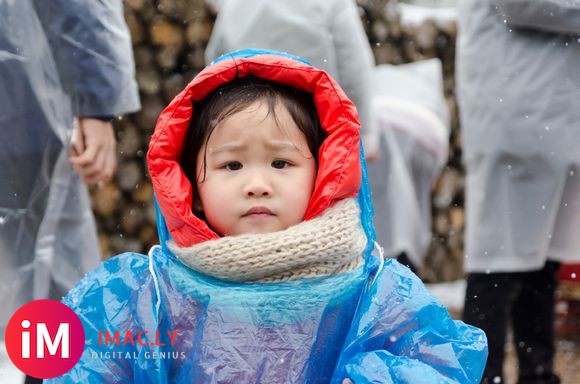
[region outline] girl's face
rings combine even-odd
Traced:
[[[206,219],[212,228],[222,236],[238,235],[248,233],[266,233],[285,229],[302,221],[313,190],[316,174],[316,162],[309,149],[305,136],[299,129],[286,109],[278,103],[275,108],[275,115],[269,112],[266,101],[257,101],[245,109],[230,116],[217,125],[209,139],[201,148],[197,157],[197,186],[200,200],[196,207],[204,212]]]

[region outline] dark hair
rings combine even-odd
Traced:
[[[317,162],[318,160],[318,150],[326,136],[319,122],[312,95],[308,93],[285,85],[260,78],[248,76],[225,83],[209,94],[202,100],[194,104],[194,109],[182,158],[181,163],[187,177],[195,190],[197,185],[196,168],[197,155],[203,144],[207,142],[217,125],[228,117],[243,110],[258,100],[265,100],[268,105],[268,113],[273,115],[276,120],[276,107],[279,103],[285,107],[301,132],[305,135],[309,149]]]

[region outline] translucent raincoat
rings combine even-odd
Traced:
[[[473,273],[520,272],[542,269],[547,259],[566,263],[580,261],[580,142],[580,0],[559,1],[545,0],[526,1],[512,0],[461,0],[459,4],[459,33],[457,43],[457,89],[463,141],[463,157],[467,169],[466,196],[465,270]]]
[[[100,260],[95,226],[86,189],[68,162],[68,145],[72,128],[73,116],[111,116],[136,110],[139,104],[129,33],[124,23],[122,1],[57,0],[45,1],[17,0],[0,0],[0,298],[0,335],[9,318],[20,306],[31,300],[47,297],[59,299],[87,272],[97,266]]]
[[[434,181],[447,160],[450,127],[447,106],[443,93],[442,67],[439,59],[431,59],[402,65],[379,65],[373,70],[372,115],[380,136],[380,159],[368,165],[369,177],[376,214],[374,220],[378,242],[385,248],[385,257],[398,257],[403,251],[416,267],[420,267],[423,263],[431,238],[431,192]]]
[[[202,71],[162,113],[150,144],[148,161],[158,205],[158,223],[161,245],[153,248],[148,256],[128,253],[109,260],[81,281],[64,300],[80,317],[85,327],[86,347],[80,362],[67,374],[48,383],[287,383],[341,383],[347,376],[356,383],[478,383],[486,358],[486,338],[480,330],[452,320],[444,307],[428,293],[418,278],[406,268],[393,261],[386,262],[371,253],[371,245],[365,250],[365,265],[348,273],[274,283],[231,283],[200,274],[181,263],[165,246],[170,238],[181,247],[196,244],[219,237],[191,211],[192,191],[179,163],[194,104],[221,84],[249,74],[290,85],[312,93],[322,126],[328,135],[319,152],[319,170],[306,218],[315,217],[336,201],[356,195],[361,208],[361,219],[369,244],[373,244],[372,209],[359,143],[356,110],[340,88],[327,74],[296,59],[266,51],[241,51],[225,57]]]
[[[371,74],[374,63],[374,57],[354,0],[272,0],[268,1],[256,0],[213,0],[219,11],[213,30],[205,52],[206,63],[225,53],[244,48],[273,49],[300,56],[319,68],[327,71],[341,86],[357,108],[361,125],[361,132],[367,153],[375,152],[378,148],[378,135],[371,119],[371,109],[370,90],[372,86]]]

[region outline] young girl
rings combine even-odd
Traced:
[[[83,320],[87,344],[80,362],[66,375],[48,382],[55,383],[101,382],[180,383],[478,383],[487,355],[485,335],[479,330],[451,319],[444,307],[428,294],[419,279],[398,263],[373,254],[372,208],[359,143],[359,126],[354,106],[328,74],[286,54],[262,51],[238,51],[222,57],[201,72],[160,115],[147,158],[158,205],[158,222],[161,245],[153,248],[148,256],[125,254],[109,260],[83,280],[64,300]]]

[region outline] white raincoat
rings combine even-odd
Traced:
[[[555,1],[465,0],[460,3],[457,66],[458,95],[464,143],[464,158],[468,171],[466,201],[467,213],[465,269],[469,272],[511,272],[537,270],[543,266],[547,258],[563,261],[580,260],[580,128],[580,0]]]
[[[380,134],[380,159],[368,165],[373,200],[375,207],[375,223],[378,243],[385,247],[385,257],[396,257],[404,252],[416,267],[421,267],[431,239],[431,193],[433,182],[446,161],[448,153],[449,121],[447,106],[443,94],[443,84],[441,63],[437,58],[413,63],[395,66],[391,65],[379,65],[373,72],[373,85],[372,114]]]
[[[316,67],[327,71],[341,86],[357,107],[366,153],[376,152],[378,144],[377,135],[370,117],[370,99],[369,90],[374,59],[370,46],[362,25],[355,0],[221,0],[215,2],[219,10],[218,16],[205,54],[207,63],[221,55],[234,50],[248,48],[268,49],[286,52],[306,59]]]
[[[88,1],[84,0],[0,0],[0,298],[0,336],[12,314],[23,304],[34,299],[47,298],[59,299],[89,270],[95,267],[100,260],[95,226],[86,189],[68,163],[68,145],[74,116],[111,116],[136,110],[139,106],[130,39],[123,17],[121,0]]]

